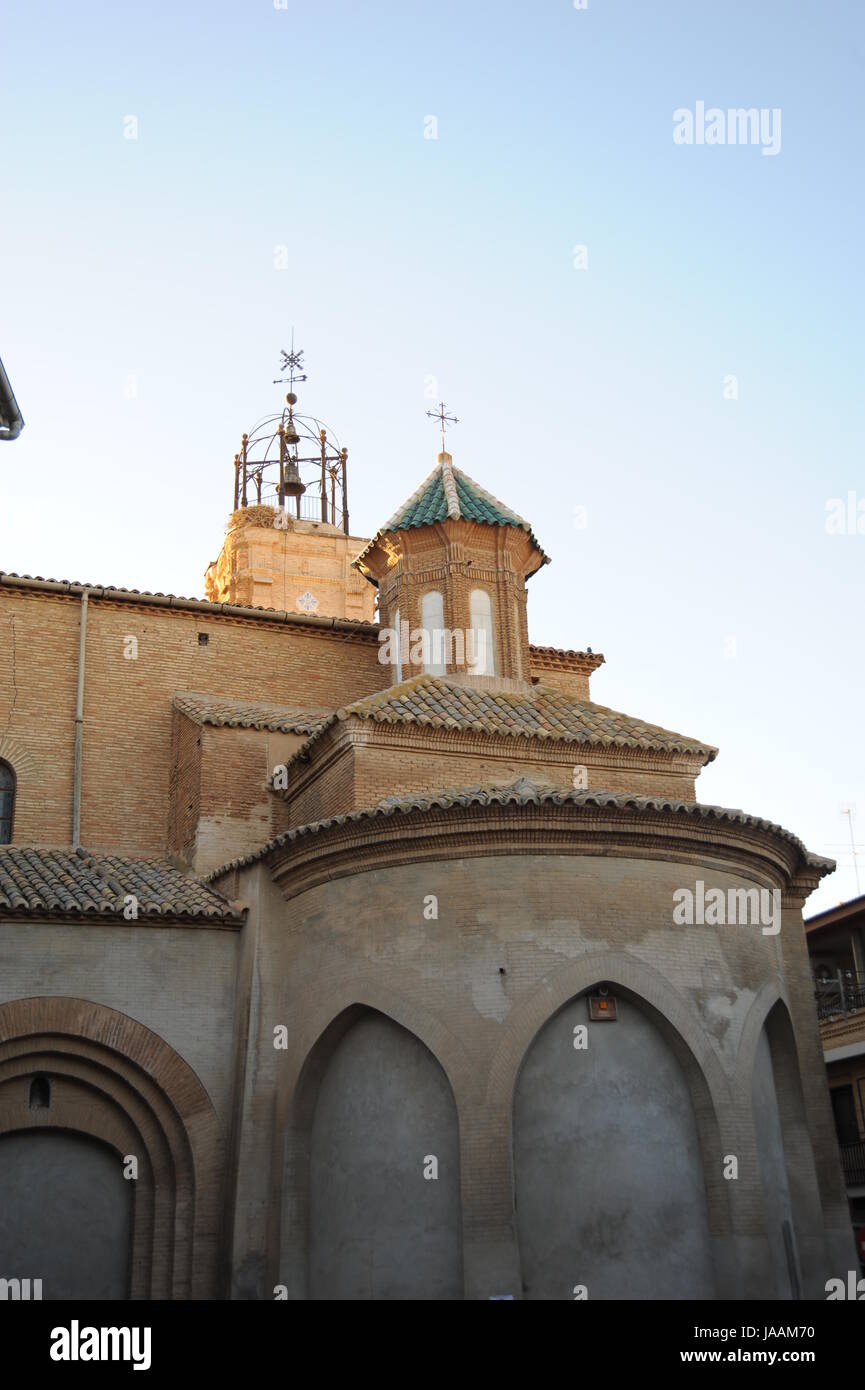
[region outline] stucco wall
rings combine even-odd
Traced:
[[[138,1021],[165,1040],[195,1070],[225,1128],[230,1120],[235,987],[239,933],[202,927],[169,927],[128,923],[97,925],[0,922],[0,1002],[49,995],[79,998],[106,1005]]]
[[[326,1068],[317,1099],[311,1137],[310,1174],[310,1296],[317,1299],[454,1299],[462,1296],[459,1159],[456,1109],[447,1079],[437,1062],[418,1039],[379,1013],[366,1013],[342,1036]]]
[[[514,1104],[514,1145],[517,1217],[525,1298],[550,1300],[574,1298],[574,1286],[582,1285],[590,1299],[698,1299],[715,1297],[706,1198],[694,1110],[684,1074],[660,1033],[630,1000],[617,1000],[617,1021],[589,1023],[585,998],[567,1005],[544,1028],[532,1044],[518,1078]],[[586,1048],[575,1048],[575,1028],[587,1027]]]

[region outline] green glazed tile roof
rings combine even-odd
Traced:
[[[489,493],[461,470],[453,466],[449,454],[440,455],[436,466],[419,487],[385,524],[359,555],[354,563],[359,564],[383,534],[430,525],[447,520],[462,520],[496,526],[511,526],[524,530],[542,557],[542,563],[549,562],[529,523]]]
[[[0,849],[0,918],[21,915],[122,917],[128,895],[137,898],[138,919],[200,919],[236,924],[242,920],[242,913],[224,897],[201,881],[163,862],[135,860],[77,850],[10,846]]]

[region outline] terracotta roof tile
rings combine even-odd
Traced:
[[[110,855],[94,854],[83,850],[5,846],[0,849],[0,917],[12,915],[58,915],[122,917],[126,898],[132,894],[137,900],[138,917],[173,919],[200,918],[239,923],[243,913],[200,879],[187,875],[164,862],[126,859]]]
[[[791,832],[768,820],[738,810],[668,798],[637,795],[625,792],[568,790],[538,785],[523,777],[508,785],[490,784],[451,788],[415,795],[397,795],[382,799],[374,807],[355,810],[283,832],[251,854],[237,858],[208,874],[205,881],[212,881],[232,870],[249,866],[265,858],[273,851],[305,837],[350,823],[402,814],[411,814],[476,805],[568,805],[578,808],[607,808],[692,818],[740,825],[774,834],[797,848],[805,865],[825,875],[835,870],[835,862],[810,853],[801,840]]]
[[[448,682],[445,678],[421,675],[366,697],[338,711],[321,728],[352,717],[388,723],[423,723],[427,725],[481,731],[494,735],[555,740],[589,746],[615,746],[694,755],[707,763],[715,759],[718,749],[699,741],[589,701],[580,701],[556,687],[539,685],[526,692],[492,691]]]
[[[331,716],[331,711],[313,711],[296,707],[228,699],[203,693],[179,692],[173,696],[173,707],[200,725],[207,725],[262,729],[299,734],[313,734],[325,724]]]

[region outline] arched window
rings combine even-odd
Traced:
[[[446,672],[446,661],[444,627],[443,600],[442,594],[437,591],[429,591],[423,594],[421,602],[421,626],[425,633],[424,644],[424,673],[443,676]]]
[[[30,1089],[29,1108],[33,1110],[50,1109],[50,1082],[44,1076],[38,1076],[33,1079]]]
[[[396,638],[395,644],[396,654],[396,682],[401,683],[403,678],[402,669],[402,656],[400,644],[400,611],[398,607],[395,612],[394,623]]]
[[[0,760],[0,844],[10,844],[12,840],[16,783],[15,775],[11,766],[4,761]]]
[[[495,659],[493,633],[492,608],[490,597],[486,590],[475,589],[470,592],[470,619],[472,634],[473,650],[471,654],[473,658],[469,665],[470,674],[491,676],[495,674]]]

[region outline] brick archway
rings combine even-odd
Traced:
[[[37,1129],[62,1129],[88,1135],[109,1145],[120,1156],[138,1157],[138,1177],[134,1189],[131,1295],[134,1299],[217,1298],[224,1141],[211,1101],[194,1071],[167,1043],[143,1025],[115,1010],[81,999],[39,996],[0,1005],[0,1135]],[[51,1080],[51,1108],[29,1109],[30,1082],[37,1073]]]

